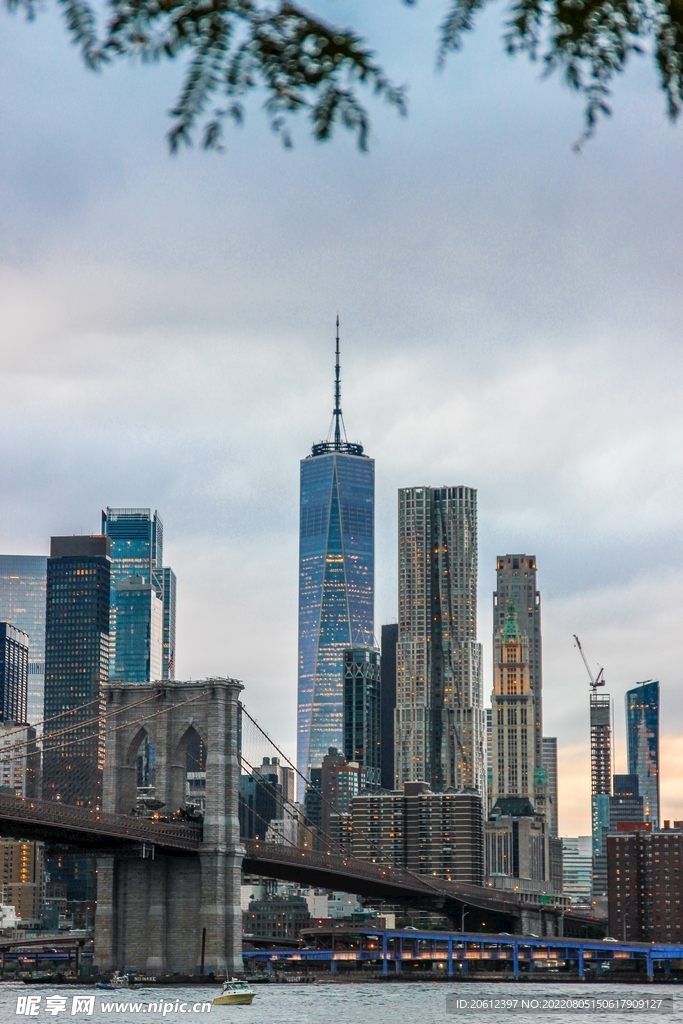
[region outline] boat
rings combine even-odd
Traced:
[[[117,971],[112,976],[109,983],[100,982],[96,983],[96,988],[104,990],[129,989],[134,989],[135,987],[131,976]]]
[[[234,978],[231,978],[223,983],[221,995],[213,1000],[213,1005],[250,1005],[254,999],[255,993],[248,983]]]

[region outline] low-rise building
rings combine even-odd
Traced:
[[[245,920],[244,933],[257,938],[276,939],[298,939],[302,929],[309,926],[311,917],[305,898],[298,896],[275,897],[252,901],[249,905]]]
[[[548,883],[550,888],[550,873],[547,825],[545,815],[537,814],[528,798],[499,798],[493,808],[490,819],[485,823],[485,855],[487,879],[504,877]]]
[[[562,869],[563,876],[562,889],[565,894],[569,895],[573,904],[589,904],[592,893],[592,874],[593,868],[592,845],[592,835],[562,838],[562,852],[563,856]]]
[[[354,857],[375,862],[391,864],[419,874],[428,874],[448,880],[480,885],[483,879],[482,797],[474,790],[432,792],[426,782],[405,783],[401,791],[361,794],[353,800],[351,818],[351,849]]]
[[[41,792],[40,776],[40,753],[37,746],[35,728],[25,724],[16,724],[12,722],[0,722],[0,785],[4,789],[10,789],[17,796],[28,798],[37,798]]]

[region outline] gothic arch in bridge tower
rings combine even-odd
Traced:
[[[203,831],[198,853],[160,854],[146,848],[133,855],[122,853],[99,857],[95,949],[96,960],[101,970],[125,969],[192,975],[200,965],[203,945],[205,971],[220,975],[242,972],[240,888],[243,851],[240,841],[237,808],[239,774],[238,735],[238,700],[242,685],[233,679],[217,678],[193,682],[165,681],[161,684],[130,684],[112,681],[102,686],[106,702],[103,810],[126,815],[135,804],[138,756],[142,745],[149,742],[155,749],[155,797],[169,814],[187,803],[188,762],[196,767],[194,783],[201,783],[201,799],[205,801]]]

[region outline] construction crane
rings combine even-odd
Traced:
[[[605,686],[606,682],[603,677],[604,669],[600,666],[597,677],[594,676],[587,659],[579,639],[577,635],[574,635],[574,639],[578,648],[591,681],[590,684],[594,695],[598,687]]]

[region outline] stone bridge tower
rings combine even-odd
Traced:
[[[103,791],[103,811],[130,815],[141,792],[150,801],[165,805],[162,814],[186,806],[188,775],[201,785],[205,773],[203,837],[198,854],[169,855],[142,848],[137,855],[119,852],[97,856],[97,903],[95,925],[95,961],[102,971],[128,968],[141,972],[191,975],[200,971],[226,976],[242,973],[240,888],[242,857],[238,816],[239,758],[238,743],[240,682],[229,678],[212,678],[195,682],[167,681],[140,684],[111,681],[103,685],[108,717],[105,723],[105,761]],[[188,763],[198,771],[188,772]]]

